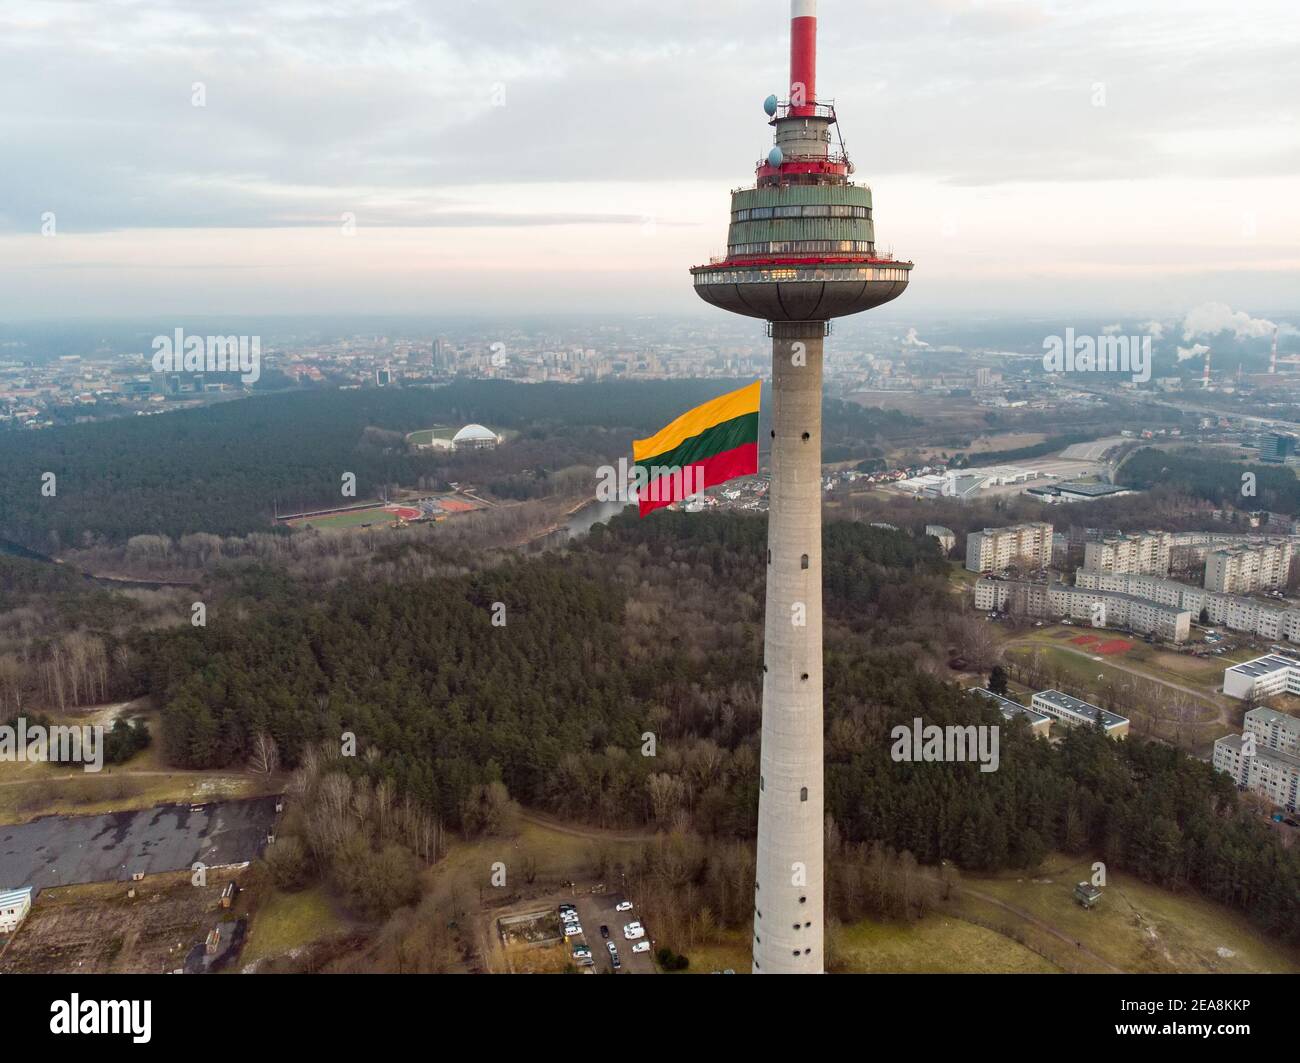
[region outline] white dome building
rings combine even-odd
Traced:
[[[452,445],[454,449],[480,449],[493,448],[501,444],[501,437],[491,430],[479,424],[469,424],[458,431],[452,439]]]

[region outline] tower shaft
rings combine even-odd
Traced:
[[[823,860],[822,540],[821,535],[821,403],[824,324],[820,322],[773,322],[773,427],[769,514],[753,963],[754,973],[821,973],[824,969]]]

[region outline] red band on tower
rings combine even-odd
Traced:
[[[817,31],[816,0],[792,0],[790,114],[798,116],[812,115],[815,111]]]

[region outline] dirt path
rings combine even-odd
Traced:
[[[574,826],[548,814],[520,808],[519,815],[522,820],[568,835],[595,841],[634,842],[652,842],[659,836],[655,833],[613,830],[583,826]]]
[[[1074,938],[1022,908],[1011,904],[995,896],[978,891],[964,885],[954,887],[954,892],[966,895],[1006,911],[1067,944],[1075,944],[1077,952],[1089,958],[1111,973],[1122,974],[1127,973],[1121,968],[1117,967],[1080,943]]]
[[[120,770],[114,772],[106,771],[97,773],[80,771],[66,774],[43,776],[0,781],[0,787],[30,784],[40,782],[82,779],[88,776],[101,777],[180,777],[200,779],[220,778],[241,779],[251,777],[246,773],[234,773],[227,771],[163,771],[159,770],[141,771]]]

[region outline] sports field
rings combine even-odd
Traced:
[[[409,445],[420,446],[430,446],[434,439],[450,440],[453,436],[455,430],[446,425],[436,425],[430,428],[410,433],[406,437],[406,441]]]
[[[289,527],[325,529],[327,530],[362,527],[369,525],[388,525],[399,519],[409,521],[420,518],[420,510],[410,507],[392,504],[380,505],[364,509],[339,511],[299,518],[288,522]]]

